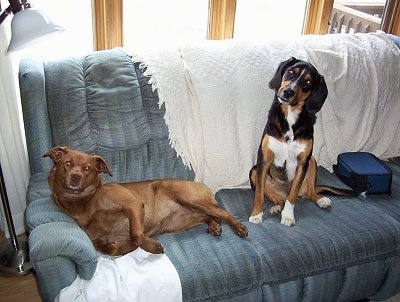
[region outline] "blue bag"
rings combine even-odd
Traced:
[[[333,169],[336,174],[344,183],[357,192],[361,193],[364,192],[368,194],[391,194],[392,172],[390,168],[384,164],[384,162],[371,153],[365,152],[346,152],[338,155],[337,160],[337,164],[333,165]]]

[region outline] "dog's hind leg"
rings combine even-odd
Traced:
[[[241,238],[247,237],[248,233],[247,227],[243,224],[239,222],[227,211],[218,207],[215,203],[207,207],[198,207],[194,206],[192,207],[208,215],[212,216],[210,220],[207,221],[210,233],[214,235],[220,235],[213,231],[217,231],[217,226],[221,220],[226,221],[226,222],[238,236],[243,237]],[[219,229],[219,234],[221,231]]]
[[[270,200],[273,204],[270,208],[268,213],[272,216],[276,215],[280,213],[281,213],[286,198],[286,194],[277,189],[273,184],[271,184],[267,176],[267,180],[265,185],[265,189],[264,196]],[[250,171],[249,176],[252,189],[255,191],[255,186],[257,174],[256,169],[257,166],[254,166]],[[262,216],[258,218],[262,220]],[[261,215],[262,213],[258,214]]]
[[[212,216],[211,219],[205,221],[208,225],[210,233],[214,235],[218,235],[217,229],[218,229],[217,225],[220,224],[218,221],[226,221],[226,222],[238,236],[243,237],[241,238],[247,237],[248,233],[247,227],[243,224],[239,222],[227,211],[218,207],[218,205],[213,203],[208,206],[201,206],[200,204],[192,205],[193,208],[206,214]],[[216,202],[215,199],[212,200]]]
[[[215,236],[220,236],[222,232],[221,224],[221,220],[217,218],[207,215],[206,221],[205,221],[208,225],[208,229],[209,233]]]
[[[197,183],[191,182],[190,187],[185,190],[174,190],[174,196],[179,204],[187,208],[190,208],[197,212],[212,216],[211,220],[206,217],[203,222],[208,224],[210,233],[214,235],[218,234],[217,224],[225,220],[238,236],[243,237],[247,237],[248,233],[247,227],[243,224],[239,222],[227,211],[219,207],[218,203],[215,199],[214,195],[208,187],[201,183]],[[169,188],[170,192],[174,188]]]
[[[270,199],[273,204],[270,208],[268,213],[272,216],[276,215],[280,213],[281,213],[283,207],[285,203],[286,195],[280,192],[275,190],[276,189],[272,186],[268,186],[267,184],[266,189],[268,193],[268,194],[265,195]]]
[[[317,189],[316,183],[317,171],[317,165],[315,160],[314,157],[311,157],[309,163],[308,169],[302,187],[301,187],[299,195],[307,197],[310,200],[317,203],[320,208],[329,208],[332,204],[331,200],[327,197],[319,195],[319,189],[317,193]]]

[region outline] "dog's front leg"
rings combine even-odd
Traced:
[[[144,250],[150,253],[157,254],[164,253],[164,249],[162,245],[159,241],[155,240],[144,235],[144,227],[145,211],[144,204],[137,202],[137,204],[133,207],[128,210],[128,214],[130,227],[130,237],[133,243],[140,247]]]
[[[295,176],[292,182],[291,187],[281,214],[281,224],[291,227],[295,225],[294,209],[299,193],[299,191],[304,180],[305,176],[308,166],[308,159],[301,159],[300,157],[296,171]]]
[[[263,209],[265,192],[266,180],[267,174],[272,163],[274,159],[274,154],[267,146],[269,137],[265,136],[260,146],[258,153],[256,173],[255,189],[255,193],[253,203],[253,207],[251,215],[249,221],[256,224],[261,224],[263,220]]]

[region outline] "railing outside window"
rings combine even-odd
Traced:
[[[384,2],[378,2],[373,4],[363,3],[357,4],[353,3],[349,4],[343,3],[334,3],[328,33],[356,33],[360,32],[363,33],[374,32],[380,28],[382,19],[381,19],[384,7]]]

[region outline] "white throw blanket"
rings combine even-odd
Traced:
[[[267,87],[280,62],[292,56],[311,62],[325,78],[329,92],[327,100],[319,113],[315,129],[314,155],[319,165],[331,170],[339,153],[347,151],[368,151],[382,158],[400,155],[400,83],[399,79],[400,52],[384,33],[371,34],[339,34],[318,36],[306,35],[290,40],[271,40],[257,43],[231,40],[203,42],[135,56],[134,60],[143,62],[147,69],[146,74],[151,76],[151,84],[159,93],[160,105],[164,104],[166,109],[165,119],[169,130],[171,144],[185,163],[194,169],[196,181],[203,182],[215,191],[222,188],[248,186],[248,172],[256,160],[257,151],[274,92]]]
[[[150,254],[139,248],[134,251],[121,257],[100,256],[97,265],[93,278],[90,280],[84,280],[79,277],[68,287],[64,288],[55,300],[57,302],[95,302],[99,301],[110,302],[114,301],[117,302],[131,301],[140,302],[161,301],[166,302],[177,302],[182,301],[181,283],[176,269],[165,254],[159,255]]]

